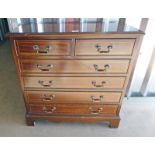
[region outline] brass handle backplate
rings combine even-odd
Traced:
[[[92,114],[100,114],[103,110],[102,106],[101,108],[100,106],[97,110],[93,110],[93,108],[91,107],[89,107],[89,112]]]
[[[110,68],[109,64],[104,65],[104,68],[102,69],[99,68],[97,64],[94,64],[94,67],[96,71],[101,72],[106,72],[108,68],[109,69]]]
[[[46,82],[42,80],[39,80],[38,83],[44,87],[50,87],[52,85],[53,81],[52,80],[48,81],[48,84],[44,83]]]
[[[37,68],[42,71],[49,71],[53,68],[53,64],[49,64],[45,65],[41,64],[37,64]]]
[[[45,94],[41,95],[42,102],[43,101],[53,101],[53,100],[55,97],[55,95],[48,95]]]
[[[89,97],[91,98],[91,102],[93,103],[98,102],[99,103],[103,103],[103,96],[98,97],[100,98],[96,98],[93,96]]]
[[[46,106],[43,106],[42,111],[49,114],[55,112],[56,110],[56,106],[52,106],[49,110]]]
[[[109,53],[112,49],[113,48],[112,45],[108,45],[106,48],[108,49],[106,50],[102,50],[102,46],[100,44],[96,44],[95,46],[98,52],[101,53]]]
[[[96,81],[92,81],[92,85],[95,87],[104,87],[104,86],[106,83],[106,81],[102,81],[100,85],[99,84],[98,85]]]
[[[40,49],[39,45],[33,45],[33,51],[34,49],[37,53],[38,54],[46,54],[51,50],[52,46],[50,45],[46,45],[45,49]]]

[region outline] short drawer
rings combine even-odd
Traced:
[[[68,73],[88,73],[86,74],[93,73],[100,73],[109,74],[107,73],[115,74],[120,73],[125,74],[128,72],[128,68],[130,63],[130,60],[119,60],[115,59],[113,60],[21,60],[20,63],[20,67],[22,72],[27,73]]]
[[[34,105],[30,105],[29,108],[29,112],[31,113],[35,113],[51,115],[61,114],[64,115],[94,115],[111,116],[115,116],[117,113],[118,105],[111,105],[95,106],[91,107],[87,105],[83,106],[85,105],[70,106],[54,105],[48,105],[42,106]]]
[[[117,89],[122,89],[124,85],[125,79],[125,77],[24,77],[24,82],[25,88],[38,88],[42,89],[61,88],[67,89],[71,88],[71,89],[75,88],[87,89],[91,88],[94,89],[112,89],[116,88]]]
[[[91,40],[76,40],[76,43],[75,54],[78,56],[111,56],[127,55],[126,56],[132,55],[133,47],[134,47],[135,39],[93,39]]]
[[[33,55],[38,56],[63,56],[70,55],[71,53],[72,41],[70,40],[17,40],[16,43],[17,43],[18,55],[33,56]]]
[[[40,103],[41,104],[48,103],[65,104],[117,104],[120,102],[121,96],[121,92],[58,92],[34,91],[25,91],[25,95],[28,103],[32,104],[36,104]]]

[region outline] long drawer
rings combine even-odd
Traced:
[[[117,60],[22,60],[20,61],[21,71],[25,73],[66,73],[105,73],[103,74],[109,73],[113,74],[120,73],[127,73],[130,61],[131,60],[119,60],[115,59]]]
[[[83,106],[82,105],[72,106],[53,105],[47,105],[43,106],[37,105],[30,105],[29,108],[29,113],[43,114],[52,115],[58,114],[61,115],[59,114],[66,115],[64,114],[69,115],[94,115],[111,116],[115,116],[117,112],[118,106],[119,105],[111,105],[95,106],[91,107],[87,105]]]
[[[125,77],[23,77],[24,83],[25,88],[36,88],[43,89],[60,88],[68,88],[77,88],[81,89],[88,88],[97,89],[101,88],[108,89],[114,89],[114,88],[118,89],[122,89],[124,85],[125,79]]]
[[[135,39],[88,39],[79,39],[81,40],[76,40],[76,43],[75,54],[81,56],[92,56],[102,56],[102,55],[106,56],[110,56],[115,55],[113,56],[126,55],[132,55],[133,47],[134,47]]]
[[[25,93],[24,93],[28,102],[28,103],[32,104],[36,104],[40,103],[41,104],[48,103],[65,104],[82,104],[80,103],[86,104],[90,104],[88,103],[95,104],[117,104],[120,102],[121,94],[120,92],[58,92],[36,91],[25,91]]]
[[[39,56],[63,56],[70,55],[72,50],[72,41],[70,40],[17,40],[16,42],[18,51],[17,54],[20,55],[31,56],[35,55],[36,57]]]

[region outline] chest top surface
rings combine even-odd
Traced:
[[[120,27],[122,26],[120,22],[119,18],[8,18],[8,19],[10,34],[56,34],[54,33],[65,34],[69,33],[71,34],[82,33],[80,34],[90,33],[99,34],[106,33],[120,33]],[[139,29],[132,26],[130,26],[126,23],[125,22],[123,28],[121,28],[121,33],[134,33],[143,34],[143,32],[139,30]]]

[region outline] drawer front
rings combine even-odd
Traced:
[[[101,55],[107,56],[128,55],[132,55],[132,53],[134,45],[135,39],[101,39],[95,40],[97,39],[93,39],[91,40],[76,40],[76,45],[75,52],[77,56],[92,56],[103,56]]]
[[[32,105],[30,106],[29,107],[29,112],[32,113],[37,113],[51,115],[59,114],[66,115],[64,114],[69,115],[99,115],[112,116],[116,115],[117,111],[118,105],[111,105],[95,106],[91,107],[87,105],[83,106],[85,105],[69,106],[53,105],[37,106],[39,105]]]
[[[18,55],[33,56],[31,55],[40,56],[58,56],[63,56],[70,55],[71,53],[72,45],[71,47],[72,41],[70,40],[39,40],[17,40]]]
[[[114,89],[112,88],[122,89],[124,85],[125,79],[125,77],[24,77],[24,80],[25,88],[38,88],[43,89],[60,88],[83,88],[102,89]]]
[[[96,104],[103,104],[107,103],[112,104],[117,104],[120,102],[121,94],[120,92],[56,92],[36,91],[26,91],[25,93],[28,103],[32,104],[36,104],[40,103],[41,104],[48,103],[65,104],[82,104],[80,103],[87,104],[91,103]]]
[[[100,73],[104,74],[109,73],[113,74],[120,73],[127,73],[130,61],[131,60],[21,60],[20,64],[22,72],[29,73],[70,73]]]

